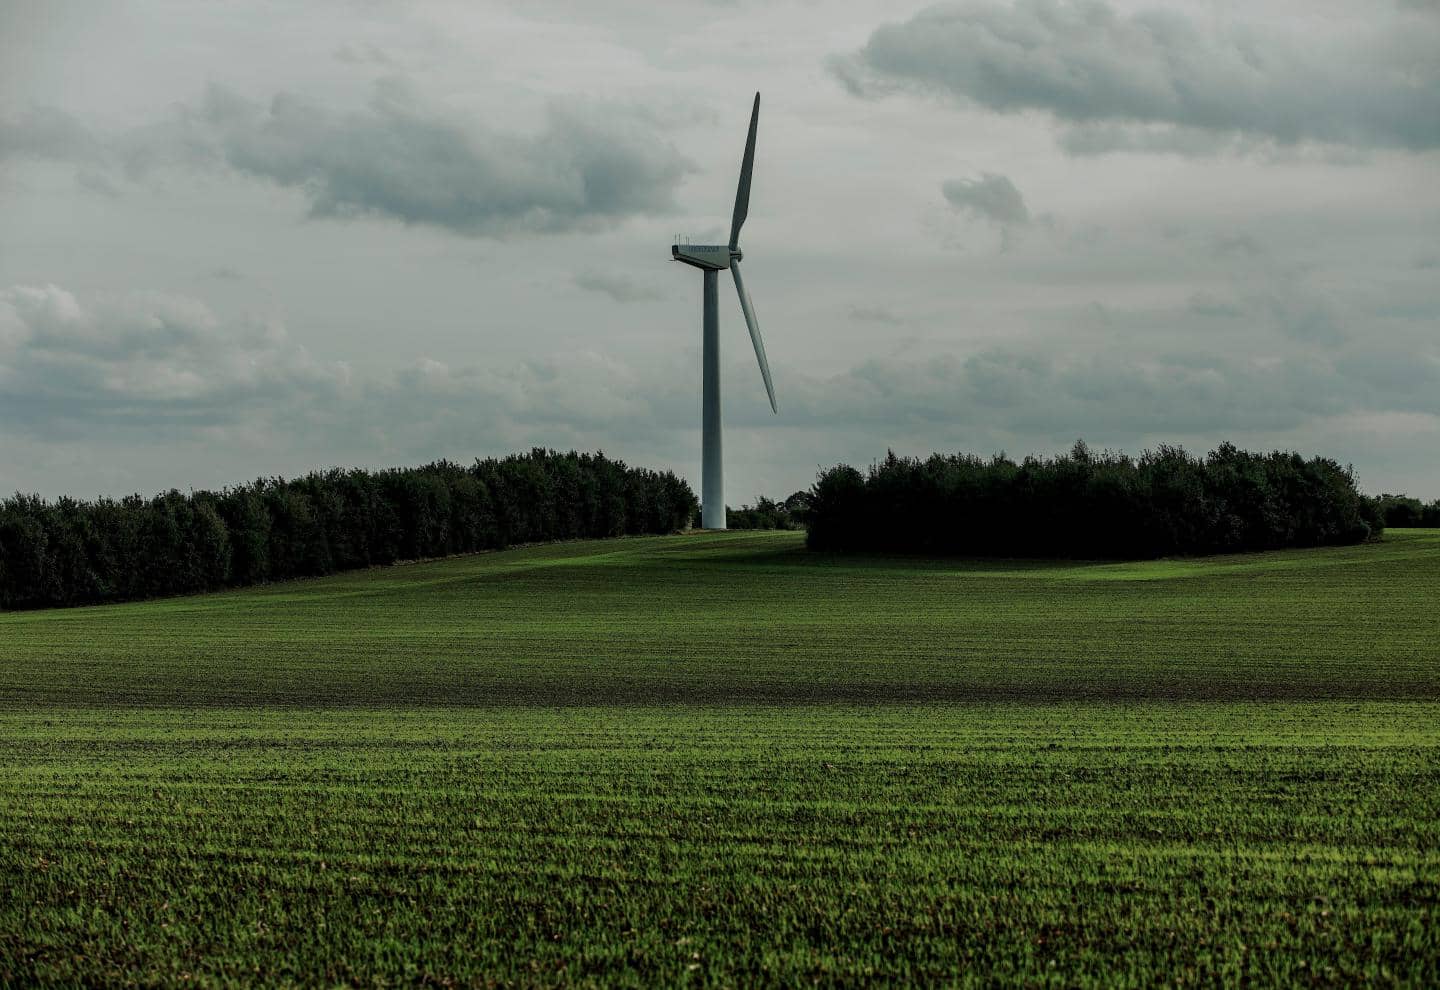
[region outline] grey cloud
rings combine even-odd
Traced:
[[[1245,308],[1236,300],[1207,291],[1192,293],[1187,302],[1187,308],[1195,314],[1208,317],[1233,318],[1245,314]]]
[[[443,414],[447,409],[469,417],[479,408],[492,420],[520,420],[534,424],[637,424],[653,416],[652,402],[668,390],[650,388],[635,369],[600,352],[578,351],[524,362],[511,368],[453,367],[427,358],[382,380],[366,385],[366,394],[405,411],[405,418],[424,420],[427,414],[415,408],[418,403],[430,403]]]
[[[552,105],[546,129],[534,137],[469,127],[457,114],[422,105],[409,88],[392,80],[379,85],[367,110],[341,115],[295,95],[281,93],[264,108],[215,88],[192,117],[221,160],[237,171],[301,190],[310,200],[312,215],[326,217],[377,215],[472,235],[496,236],[519,231],[550,232],[590,228],[628,216],[665,213],[673,208],[673,193],[689,167],[683,158],[646,123],[620,112],[592,114],[577,106]]]
[[[1276,325],[1285,333],[1300,340],[1321,343],[1334,343],[1343,340],[1346,336],[1343,318],[1336,306],[1323,296],[1298,294],[1292,291],[1277,291],[1268,295],[1262,303]]]
[[[12,428],[32,430],[44,435],[76,429],[107,429],[123,425],[146,426],[159,422],[213,423],[240,420],[255,408],[298,401],[341,388],[349,377],[345,365],[317,363],[275,323],[225,324],[197,300],[155,293],[131,293],[115,299],[85,302],[58,285],[14,286],[0,292],[0,407]]]
[[[605,295],[618,303],[629,303],[659,300],[665,298],[664,294],[654,287],[617,272],[592,271],[578,272],[573,279],[575,285],[580,289]]]
[[[1440,147],[1440,27],[1422,21],[1378,32],[1317,37],[1288,34],[1255,25],[1212,26],[1212,22],[1166,9],[1124,13],[1099,0],[1021,0],[1013,6],[976,1],[932,7],[904,22],[881,25],[858,52],[830,60],[831,71],[855,94],[880,95],[899,89],[913,89],[963,99],[998,113],[1047,112],[1060,122],[1081,127],[1066,133],[1065,146],[1084,154],[1116,149],[1214,152],[1217,142],[1259,140],[1290,144],[1307,141],[1362,147],[1394,147],[1421,151]]]
[[[904,318],[887,307],[878,305],[851,304],[847,311],[850,318],[859,322],[872,323],[890,326],[902,326],[907,322]]]
[[[1271,327],[1287,337],[1304,343],[1334,345],[1352,338],[1354,328],[1362,327],[1391,310],[1400,318],[1424,318],[1434,310],[1427,300],[1364,300],[1336,290],[1327,280],[1311,277],[1304,265],[1287,264],[1246,233],[1218,238],[1209,243],[1211,255],[1223,263],[1220,269],[1228,273],[1231,289],[1223,295],[1207,289],[1190,294],[1186,307],[1189,312],[1204,317],[1242,320],[1252,329]]]
[[[541,233],[597,229],[630,217],[670,213],[676,188],[692,167],[664,137],[650,114],[611,106],[601,114],[582,104],[557,101],[550,106],[543,130],[531,136],[478,126],[452,110],[425,104],[401,79],[378,82],[369,105],[357,112],[339,112],[295,94],[282,92],[264,106],[222,87],[211,86],[199,104],[179,107],[176,117],[104,140],[59,111],[36,111],[0,128],[0,156],[25,154],[70,161],[119,163],[132,179],[166,168],[226,169],[299,191],[309,202],[311,216],[338,218],[372,216],[441,228],[468,236],[499,237],[518,232]],[[102,174],[91,185],[114,185]]]
[[[1059,146],[1070,155],[1081,156],[1125,152],[1148,154],[1166,153],[1195,158],[1212,157],[1222,155],[1249,155],[1273,164],[1310,158],[1334,165],[1354,166],[1367,162],[1367,151],[1357,146],[1333,144],[1305,145],[1278,142],[1270,135],[1208,129],[1190,126],[1101,122],[1070,125],[1059,133]]]
[[[942,194],[952,206],[973,216],[1003,224],[1026,224],[1031,217],[1022,195],[1008,177],[986,171],[978,178],[948,180],[942,184]]]
[[[336,58],[340,61],[352,64],[365,64],[389,66],[394,65],[394,61],[384,50],[373,44],[368,43],[361,45],[341,45],[334,53]]]
[[[108,198],[116,198],[122,194],[122,188],[104,171],[90,168],[82,168],[76,171],[75,179],[78,186],[87,191]]]
[[[1104,122],[1068,126],[1060,132],[1059,141],[1061,148],[1073,156],[1098,155],[1114,152],[1171,153],[1194,157],[1202,157],[1231,153],[1254,153],[1264,150],[1265,141],[1250,135],[1185,126],[1149,125]]]
[[[994,348],[974,353],[871,359],[827,378],[793,370],[784,380],[785,419],[775,421],[761,399],[733,402],[726,426],[750,436],[835,435],[836,429],[871,446],[845,452],[851,459],[880,454],[885,446],[915,443],[943,446],[952,435],[957,446],[985,453],[987,443],[1003,434],[1017,440],[1023,453],[1084,436],[1135,448],[1152,438],[1209,437],[1209,443],[1264,431],[1294,430],[1328,418],[1392,412],[1440,417],[1440,354],[1386,349],[1319,355],[1291,349],[1283,360],[1154,353],[1135,356],[1121,345],[1067,358],[1015,348]],[[679,451],[687,453],[698,415],[690,369],[630,366],[598,354],[573,354],[506,369],[455,369],[428,361],[369,386],[343,427],[373,421],[377,431],[409,430],[409,447],[424,448],[423,436],[440,432],[453,442],[475,442],[497,432],[522,443],[536,436],[623,436],[654,449],[664,445],[655,438],[680,433]],[[749,381],[754,370],[736,358],[723,372],[730,381]]]
[[[425,357],[390,373],[355,381],[344,362],[316,360],[276,322],[227,322],[198,300],[157,293],[130,293],[116,298],[88,300],[56,285],[13,286],[0,292],[0,415],[13,432],[41,439],[93,438],[123,430],[143,436],[155,430],[277,431],[323,438],[327,447],[420,450],[441,434],[490,449],[498,435],[514,446],[527,447],[527,429],[558,441],[567,431],[624,426],[632,436],[667,421],[655,413],[655,403],[681,404],[677,374],[657,375],[653,383],[632,368],[599,352],[571,352],[507,367],[454,367]]]
[[[32,109],[13,118],[0,119],[0,159],[22,157],[83,163],[100,161],[104,156],[102,144],[78,119],[55,108],[41,107]]]
[[[1158,355],[1127,361],[1119,354],[1107,352],[1069,360],[1024,351],[991,350],[963,358],[954,356],[915,361],[871,361],[826,382],[800,378],[792,387],[787,416],[812,427],[839,421],[900,436],[952,425],[961,430],[993,430],[997,423],[1034,443],[1071,437],[1078,432],[1091,437],[1115,437],[1133,445],[1137,437],[1209,434],[1217,439],[1256,430],[1291,430],[1323,417],[1384,410],[1440,415],[1440,357],[1429,353],[1404,362],[1399,355],[1330,358],[1299,355],[1275,362]]]
[[[1376,350],[1360,349],[1345,356],[1337,366],[1350,380],[1368,385],[1381,394],[1417,395],[1430,390],[1440,389],[1440,355],[1422,352],[1418,354],[1382,349]]]
[[[1255,258],[1265,254],[1264,249],[1254,237],[1248,234],[1217,236],[1210,244],[1211,253],[1217,257],[1229,257],[1242,256],[1248,258]]]
[[[540,443],[629,449],[688,463],[697,423],[696,368],[688,362],[628,364],[602,351],[570,352],[507,366],[459,367],[426,358],[355,382],[342,362],[316,360],[275,324],[227,321],[196,300],[149,293],[89,301],[57,286],[17,286],[0,293],[0,413],[15,436],[52,439],[171,435],[190,443],[214,430],[228,437],[267,432],[326,458],[408,460],[447,453],[492,452]],[[828,378],[794,368],[783,377],[784,419],[770,417],[745,353],[733,354],[726,378],[756,393],[731,405],[730,426],[773,447],[787,437],[814,434],[850,460],[906,444],[985,450],[1002,442],[1022,453],[1073,440],[1075,435],[1127,447],[1178,437],[1242,438],[1260,431],[1302,430],[1333,418],[1392,414],[1440,418],[1440,347],[1422,335],[1316,345],[1296,332],[1271,333],[1260,347],[1234,353],[1190,345],[1188,332],[1090,337],[1068,352],[1044,348],[1037,342],[868,360]],[[1168,329],[1184,312],[1150,314],[1149,325]],[[1264,320],[1266,299],[1245,300],[1247,314]],[[833,446],[840,434],[850,438],[845,449]]]

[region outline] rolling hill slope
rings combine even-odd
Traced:
[[[1383,544],[1204,559],[1095,564],[846,557],[806,553],[797,533],[736,533],[559,544],[360,572],[213,595],[93,608],[0,614],[0,704],[289,705],[501,704],[1092,699],[1440,698],[1439,530],[1392,533]]]

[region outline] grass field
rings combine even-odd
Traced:
[[[865,977],[933,983],[1135,984],[1215,982],[1437,984],[1440,965],[1440,531],[1393,531],[1381,545],[1200,560],[1102,564],[844,558],[804,553],[797,534],[727,534],[552,545],[196,598],[0,617],[0,982],[677,984],[850,983]]]

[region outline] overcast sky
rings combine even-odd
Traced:
[[[700,276],[669,258],[674,235],[724,241],[752,94],[763,92],[745,271],[766,341],[781,412],[772,416],[728,277],[720,287],[728,502],[808,487],[818,467],[901,452],[1057,452],[1082,437],[1094,447],[1286,447],[1354,463],[1363,488],[1440,497],[1440,6],[1432,2],[1088,2],[973,0],[953,4],[536,0],[522,4],[0,0],[0,489],[86,496],[213,486],[332,465],[386,466],[551,446],[597,450],[699,480]]]

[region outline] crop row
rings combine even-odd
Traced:
[[[546,985],[609,981],[735,983],[978,977],[1056,984],[1306,980],[1427,983],[1440,966],[1440,735],[1435,704],[1073,705],[844,709],[457,709],[258,712],[176,711],[3,715],[0,754],[9,770],[0,787],[0,982],[33,980],[286,981],[497,980]]]

